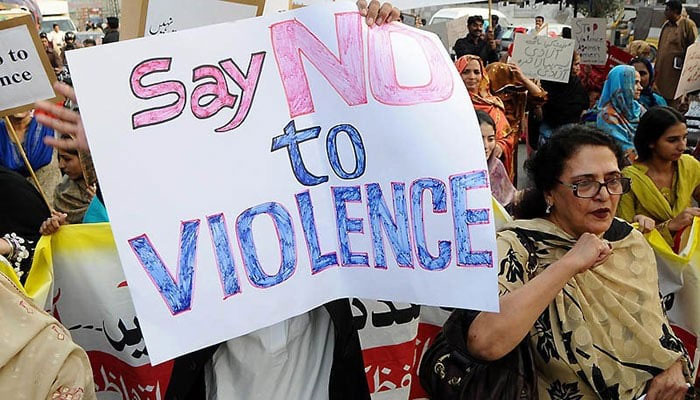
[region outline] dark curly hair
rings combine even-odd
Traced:
[[[678,111],[672,108],[663,106],[651,107],[641,118],[634,138],[634,144],[640,161],[645,161],[651,158],[652,152],[650,145],[656,143],[665,132],[669,128],[679,123],[686,123],[685,117]]]
[[[521,200],[514,210],[515,217],[521,219],[529,219],[545,217],[546,203],[544,193],[553,189],[557,184],[567,161],[576,154],[582,146],[599,146],[608,148],[615,154],[619,169],[623,167],[624,156],[621,150],[611,137],[598,129],[578,124],[568,124],[557,129],[552,137],[534,153],[532,157],[525,162],[525,168],[528,174],[530,185],[525,191]]]

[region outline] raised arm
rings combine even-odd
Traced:
[[[535,322],[571,278],[577,274],[603,263],[612,252],[608,244],[593,234],[583,234],[574,247],[562,258],[548,267],[536,277],[513,291],[505,294],[500,299],[500,313],[481,312],[471,325],[466,338],[469,352],[477,358],[490,361],[500,359],[515,348],[532,328]]]

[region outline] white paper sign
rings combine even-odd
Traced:
[[[516,34],[515,37],[512,61],[519,65],[526,76],[543,80],[558,82],[568,82],[572,63],[575,41],[568,39],[521,34]]]
[[[680,97],[684,94],[700,90],[700,45],[696,43],[687,48],[681,75],[674,98]]]
[[[56,97],[52,87],[52,78],[55,82],[55,77],[49,66],[47,71],[48,60],[45,53],[41,54],[37,49],[38,38],[34,38],[30,30],[31,18],[27,16],[0,22],[0,116],[22,111],[33,108],[33,103],[38,100],[50,100]]]
[[[258,5],[226,0],[147,0],[147,10],[144,36],[149,36],[173,32],[218,23],[229,22],[240,19],[255,17],[258,13]],[[261,6],[264,0],[259,0]]]
[[[337,298],[355,297],[488,310],[498,310],[495,240],[488,175],[478,127],[467,92],[447,53],[434,35],[395,22],[369,29],[352,2],[304,8],[272,17],[256,18],[71,52],[69,58],[83,118],[118,249],[151,358],[156,363],[282,321]],[[100,75],[93,74],[95,58],[106,66]],[[116,107],[105,107],[103,94],[109,93]]]
[[[572,24],[573,36],[576,43],[577,50],[581,56],[581,63],[593,65],[605,65],[608,57],[607,53],[606,32],[607,22],[605,18],[584,18],[582,19],[574,19]]]

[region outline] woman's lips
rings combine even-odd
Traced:
[[[608,218],[608,217],[610,214],[610,209],[606,208],[600,208],[602,209],[598,209],[590,213],[593,214],[596,218],[603,219]]]

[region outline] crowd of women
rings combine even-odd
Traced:
[[[684,117],[654,92],[654,65],[642,53],[629,64],[611,68],[599,93],[583,84],[579,54],[574,54],[568,83],[537,82],[527,78],[517,65],[501,62],[486,64],[476,55],[464,55],[454,63],[471,98],[481,132],[493,195],[516,219],[497,234],[499,269],[500,313],[454,311],[444,328],[448,341],[447,352],[498,373],[508,355],[523,349],[531,355],[536,373],[531,382],[524,385],[523,398],[556,399],[692,399],[693,364],[683,343],[674,334],[661,303],[656,260],[642,233],[656,229],[676,250],[700,208],[693,206],[700,198],[700,162],[687,153],[687,130]],[[55,233],[63,224],[107,221],[106,209],[90,161],[89,151],[78,112],[40,101],[35,112],[12,115],[11,128],[0,122],[0,180],[5,188],[0,219],[0,252],[8,261],[21,284],[30,272],[33,249],[41,235]],[[24,398],[60,398],[62,391],[80,388],[83,398],[92,398],[93,388],[84,353],[67,343],[50,343],[45,332],[59,325],[40,312],[29,333],[21,311],[5,312],[19,294],[6,279],[1,279],[0,338],[12,333],[14,347],[0,346],[0,393],[25,393]],[[357,332],[349,332],[340,343],[341,318],[350,318],[345,301],[327,306],[337,338],[326,343],[333,364],[324,362],[307,393],[314,398],[350,399],[369,398],[361,363],[357,363]],[[217,387],[204,384],[201,365],[211,361],[211,353],[185,372],[175,369],[168,393],[171,398],[217,398]],[[398,19],[399,12],[389,4],[359,0],[358,7],[370,25]],[[62,362],[60,367],[33,385],[37,356],[54,351]],[[445,383],[457,388],[450,397],[430,386],[434,398],[467,398],[469,378]],[[37,179],[32,178],[8,134],[11,129],[17,134]],[[242,375],[250,386],[262,381],[286,384],[274,376]],[[518,146],[524,142],[530,151],[528,160],[518,160]],[[55,89],[75,101],[71,89],[59,83]],[[436,381],[449,378],[435,367]],[[529,186],[518,191],[517,180],[526,180]],[[522,163],[529,177],[516,176]],[[495,396],[502,387],[494,387],[484,396]],[[469,376],[471,369],[458,369],[461,377]],[[219,382],[209,369],[208,382]],[[435,361],[428,357],[422,362],[429,366]],[[466,128],[464,134],[478,134]]]

